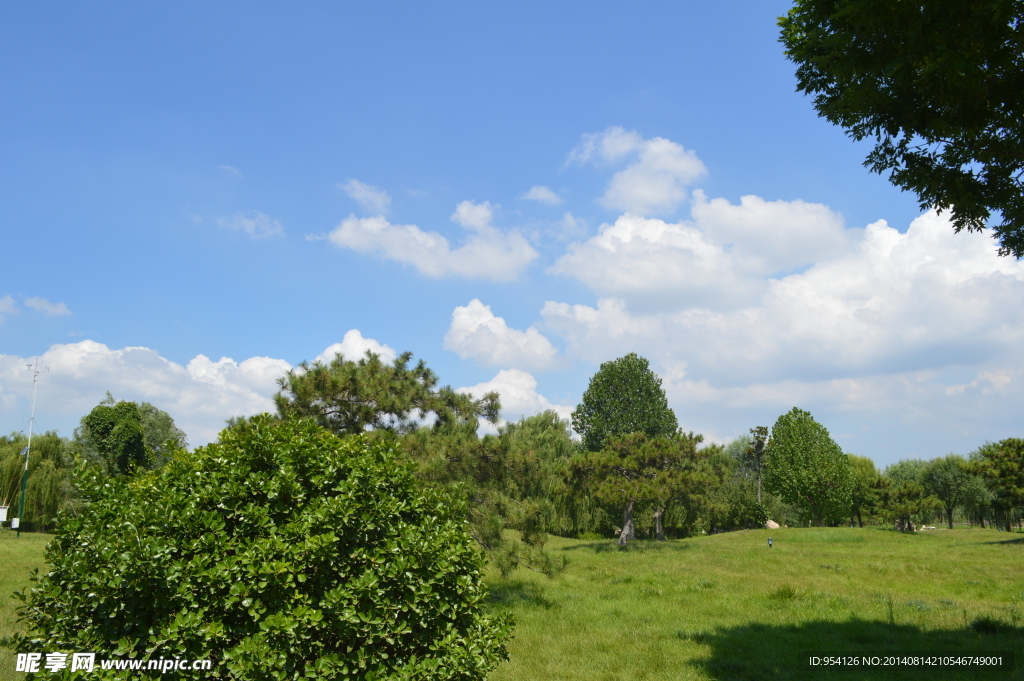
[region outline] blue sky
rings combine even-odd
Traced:
[[[1022,363],[1024,267],[995,255],[991,238],[953,234],[940,216],[922,215],[915,200],[861,167],[866,148],[815,116],[778,44],[775,20],[787,2],[517,4],[513,6],[307,3],[130,4],[3,4],[0,13],[0,231],[6,257],[0,280],[0,431],[26,429],[30,374],[23,365],[38,355],[50,370],[40,381],[38,425],[67,434],[108,389],[118,398],[150,401],[171,413],[196,445],[209,440],[228,416],[268,409],[275,377],[288,367],[335,351],[413,351],[454,387],[501,390],[509,419],[553,405],[568,414],[599,364],[633,350],[651,359],[683,426],[724,442],[797,406],[810,410],[848,451],[870,456],[881,465],[906,457],[969,451],[985,441],[1019,435]]]

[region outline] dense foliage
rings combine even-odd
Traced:
[[[798,509],[804,518],[812,520],[820,525],[836,523],[848,517],[851,506],[852,481],[849,458],[831,438],[827,430],[807,412],[794,407],[790,412],[779,417],[772,429],[764,481],[767,488]]]
[[[220,443],[177,454],[160,470],[136,476],[105,477],[95,474],[82,482],[91,502],[77,516],[65,517],[47,555],[50,572],[39,577],[22,610],[32,630],[16,640],[18,651],[101,650],[141,659],[172,658],[213,659],[212,678],[277,679],[480,679],[504,657],[508,622],[482,615],[481,556],[465,528],[461,503],[435,490],[424,490],[384,439],[339,438],[307,420],[281,422],[261,415],[223,433]]]
[[[580,435],[584,448],[590,451],[600,451],[609,438],[636,433],[643,433],[649,437],[670,436],[679,428],[675,415],[669,407],[660,379],[650,370],[648,361],[633,352],[618,359],[603,363],[596,374],[592,377],[579,405],[571,416],[572,427]]]
[[[416,462],[418,475],[427,485],[440,487],[465,500],[470,532],[504,575],[521,566],[550,575],[560,571],[564,564],[543,550],[549,532],[563,534],[571,529],[571,504],[567,505],[562,473],[576,448],[566,423],[549,411],[501,426],[497,436],[478,437],[473,427],[443,428],[423,428],[401,437],[401,452]],[[505,531],[517,530],[518,538]]]
[[[339,353],[329,362],[302,363],[279,380],[281,389],[274,399],[279,416],[283,418],[315,418],[319,424],[338,434],[358,434],[370,429],[402,433],[414,430],[428,420],[438,427],[463,423],[476,424],[478,417],[494,423],[498,420],[499,405],[497,393],[488,393],[477,401],[446,386],[438,388],[438,378],[422,360],[410,368],[412,353],[403,353],[390,364],[384,363],[378,355],[369,351],[357,361],[349,360]]]
[[[892,183],[917,195],[922,206],[950,211],[955,230],[983,231],[995,213],[1001,220],[993,227],[1003,255],[1024,257],[1024,0],[923,0],[796,0],[794,7],[780,21],[787,56],[797,64],[798,89],[814,96],[814,105],[820,115],[843,128],[856,140],[873,138],[877,143],[864,164],[876,173],[889,172]]]

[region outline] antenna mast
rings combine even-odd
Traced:
[[[40,373],[38,369],[38,358],[36,358],[34,365],[27,365],[33,372],[32,408],[29,426],[28,442],[22,453],[25,457],[21,490],[18,520],[17,537],[20,537],[21,526],[21,522],[24,516],[24,511],[29,461],[34,425],[34,416],[36,405],[36,398],[38,383],[38,377]]]

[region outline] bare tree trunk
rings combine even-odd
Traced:
[[[625,507],[623,511],[623,525],[619,537],[619,546],[625,545],[627,541],[635,539],[635,530],[633,518],[634,500],[630,500]]]
[[[761,469],[759,465],[758,469],[757,488],[757,501],[759,505],[762,503],[762,490]]]
[[[657,541],[666,541],[663,531],[662,522],[663,508],[660,507],[655,510],[654,516],[656,537]]]
[[[948,529],[953,530],[953,512],[952,508],[947,508],[947,513]]]

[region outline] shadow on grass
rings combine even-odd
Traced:
[[[554,602],[544,597],[542,589],[537,584],[516,580],[511,580],[492,585],[489,590],[488,600],[491,604],[510,607],[520,605],[550,609],[555,606]]]
[[[995,541],[985,542],[985,544],[994,545],[1019,544],[1024,544],[1024,537],[1019,538]]]
[[[846,622],[814,621],[799,625],[779,626],[753,624],[707,632],[676,632],[678,638],[710,647],[710,656],[692,663],[717,681],[818,680],[950,681],[976,679],[1024,679],[1024,630],[1006,626],[990,633],[985,630],[924,631],[914,626],[862,620],[851,620]],[[925,656],[1003,655],[1004,667],[924,666],[855,666],[835,667],[810,664],[810,656],[844,656],[862,661],[864,656],[883,658],[896,653]],[[1013,656],[1015,667],[1009,668],[1007,654]]]
[[[662,542],[650,540],[635,540],[628,543],[624,546],[620,546],[616,540],[604,540],[563,547],[559,550],[567,551],[590,550],[596,553],[623,552],[679,551],[688,549],[690,545],[682,542],[674,541]]]

